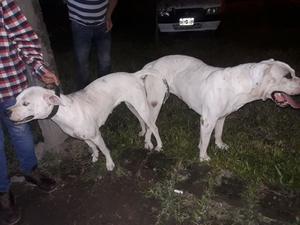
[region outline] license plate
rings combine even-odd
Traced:
[[[179,21],[179,25],[182,26],[190,26],[194,25],[194,18],[180,18]]]

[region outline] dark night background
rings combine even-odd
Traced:
[[[256,28],[260,30],[266,30],[271,32],[275,30],[282,30],[283,32],[288,29],[294,29],[298,32],[300,28],[300,0],[223,0],[222,9],[222,23],[217,32],[221,35],[226,33],[237,34],[242,30],[252,28]],[[146,36],[154,38],[156,28],[155,24],[156,0],[119,0],[118,4],[113,16],[114,27],[113,32],[117,34],[124,33],[132,34],[136,38],[140,36]],[[53,47],[65,47],[69,46],[71,38],[68,21],[67,7],[62,0],[40,0],[44,16],[44,19],[47,25]],[[286,40],[295,39],[295,37],[286,37]]]
[[[113,15],[113,20],[114,26],[113,31],[114,33],[125,32],[133,33],[137,35],[150,34],[154,34],[155,30],[155,1],[149,0],[151,1],[125,0],[119,0],[116,8]],[[69,46],[69,41],[71,40],[71,36],[69,26],[67,6],[62,0],[40,0],[45,22],[47,26],[52,44],[54,48],[58,45],[61,47],[65,47]]]

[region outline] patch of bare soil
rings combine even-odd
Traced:
[[[273,188],[265,191],[260,201],[260,211],[265,215],[271,218],[273,218],[279,220],[286,221],[291,223],[295,222],[295,218],[300,219],[300,193],[295,191],[292,191],[280,190],[277,188]]]
[[[247,184],[229,171],[223,170],[218,173],[220,174],[215,174],[213,187],[211,191],[212,197],[207,204],[208,211],[207,216],[208,222],[203,224],[246,224],[247,220],[252,217],[251,221],[257,221],[257,224],[285,225],[298,223],[300,213],[300,193],[296,191],[289,191],[280,189],[273,187],[264,187],[256,194],[257,202],[250,202],[250,206],[247,198],[243,195],[247,190]],[[212,168],[209,166],[204,164],[193,166],[189,172],[189,178],[179,184],[178,188],[194,195],[201,199],[203,195],[208,188],[209,177],[212,176]],[[255,205],[253,211],[251,211],[251,204]]]
[[[115,178],[112,174],[108,174],[99,181],[93,182],[83,182],[78,178],[61,181],[58,190],[50,194],[42,193],[34,188],[27,186],[23,183],[14,186],[14,191],[17,195],[17,200],[18,204],[21,208],[22,214],[22,219],[20,224],[25,225],[108,225],[145,225],[154,224],[155,218],[155,211],[158,205],[154,200],[145,198],[141,190],[137,181],[134,177],[127,177]]]

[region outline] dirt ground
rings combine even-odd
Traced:
[[[120,176],[116,172],[106,173],[99,172],[94,179],[86,180],[87,172],[81,171],[79,164],[76,171],[71,171],[55,176],[59,183],[58,190],[50,194],[45,194],[22,182],[13,183],[13,188],[22,213],[21,225],[154,225],[161,208],[158,200],[146,197],[147,187],[159,179],[160,173],[157,161],[168,164],[163,153],[149,156],[145,150],[134,150],[130,149],[124,153],[120,163],[126,170],[126,175]],[[187,54],[204,58],[209,63],[222,66],[251,61],[255,59],[278,57],[284,60],[288,59],[299,70],[299,56],[293,55],[292,51],[299,52],[299,26],[286,27],[274,25],[277,21],[260,21],[260,26],[255,27],[252,22],[248,29],[242,26],[240,21],[232,20],[229,25],[224,23],[218,32],[214,34],[204,35],[192,33],[173,35],[162,35],[158,43],[159,53],[145,56],[144,52],[152,53],[156,50],[150,49],[144,50],[148,45],[153,46],[149,40],[155,40],[153,31],[138,31],[133,29],[121,28],[116,24],[113,52],[115,70],[135,70],[149,61],[160,56],[168,54]],[[269,187],[260,192],[264,194],[259,197],[259,210],[262,217],[269,218],[268,222],[262,223],[276,225],[295,224],[295,218],[300,216],[300,192],[286,192]],[[215,194],[212,204],[221,206],[226,211],[232,211],[244,205],[241,194],[244,189],[244,183],[238,179],[224,171],[219,175],[219,185],[215,187]],[[50,36],[58,62],[58,68],[63,75],[68,73],[65,65],[69,59],[64,52],[70,50],[70,39],[68,28],[54,25],[56,20],[50,26]],[[178,185],[177,189],[201,197],[207,184],[207,178],[211,169],[208,165],[197,165],[189,170],[190,175],[188,179]],[[231,224],[230,219],[225,222],[209,223],[212,224]],[[126,52],[139,52],[129,57]],[[168,225],[177,225],[173,222],[169,221]],[[55,39],[55,34],[62,37]],[[276,55],[268,55],[269,51]],[[250,24],[248,20],[245,26]],[[201,47],[197,46],[202,42]]]
[[[159,209],[159,204],[156,200],[145,197],[145,193],[149,184],[159,177],[154,168],[158,156],[152,155],[149,160],[144,161],[150,155],[144,150],[139,149],[134,151],[136,154],[127,153],[121,166],[126,170],[126,175],[119,176],[116,172],[108,172],[88,180],[81,178],[90,176],[89,172],[75,169],[56,178],[59,184],[58,189],[54,192],[50,194],[44,193],[34,187],[22,182],[17,182],[13,184],[13,190],[17,195],[17,201],[22,213],[22,221],[18,224],[31,225],[38,225],[42,224],[47,225],[112,225],[144,225],[155,224],[156,219]],[[70,146],[73,150],[75,145],[81,147],[85,144],[75,140],[69,140]]]
[[[23,218],[21,224],[32,225],[36,224],[55,225],[53,224],[62,225],[68,224],[77,225],[85,224],[104,225],[113,225],[117,224],[122,225],[130,224],[135,225],[143,225],[154,224],[155,218],[155,209],[157,210],[157,203],[144,197],[140,191],[136,180],[127,178],[115,180],[108,176],[98,182],[91,184],[84,184],[75,179],[62,182],[58,190],[50,195],[42,193],[32,189],[23,189],[23,193],[19,193],[18,202],[22,209]]]
[[[92,180],[83,180],[82,177],[89,176],[86,172],[73,173],[71,172],[61,177],[56,177],[59,183],[58,190],[50,194],[46,194],[23,182],[19,183],[14,183],[13,190],[17,195],[17,201],[22,213],[22,219],[19,224],[24,225],[131,225],[148,225],[155,224],[161,209],[158,201],[152,198],[147,198],[145,194],[149,186],[159,179],[160,175],[158,162],[168,164],[167,160],[163,154],[149,154],[144,150],[140,149],[132,151],[130,149],[124,153],[123,161],[121,166],[127,171],[125,176],[119,176],[114,172],[109,172],[102,176]],[[259,202],[259,212],[263,217],[268,218],[264,224],[281,225],[292,223],[299,214],[300,204],[300,197],[299,193],[285,193],[280,190],[273,190],[268,188],[265,193],[261,190],[262,195]],[[215,195],[211,201],[215,211],[213,214],[221,214],[229,210],[236,210],[242,207],[245,203],[242,198],[241,194],[244,190],[245,186],[243,182],[231,175],[228,171],[224,171],[224,173],[220,174],[218,184],[214,187]],[[189,170],[190,175],[188,179],[178,184],[176,189],[182,190],[186,193],[201,197],[207,186],[207,180],[210,173],[211,169],[208,165],[196,165]],[[213,223],[206,224],[233,224],[228,217],[224,222],[222,217],[215,216]],[[175,221],[169,221],[165,225],[175,225]]]

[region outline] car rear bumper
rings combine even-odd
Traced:
[[[160,32],[175,32],[194,31],[199,31],[212,30],[216,30],[218,27],[221,21],[217,20],[219,21],[206,21],[196,22],[194,25],[190,26],[180,26],[178,22],[176,23],[158,23],[158,25]]]

